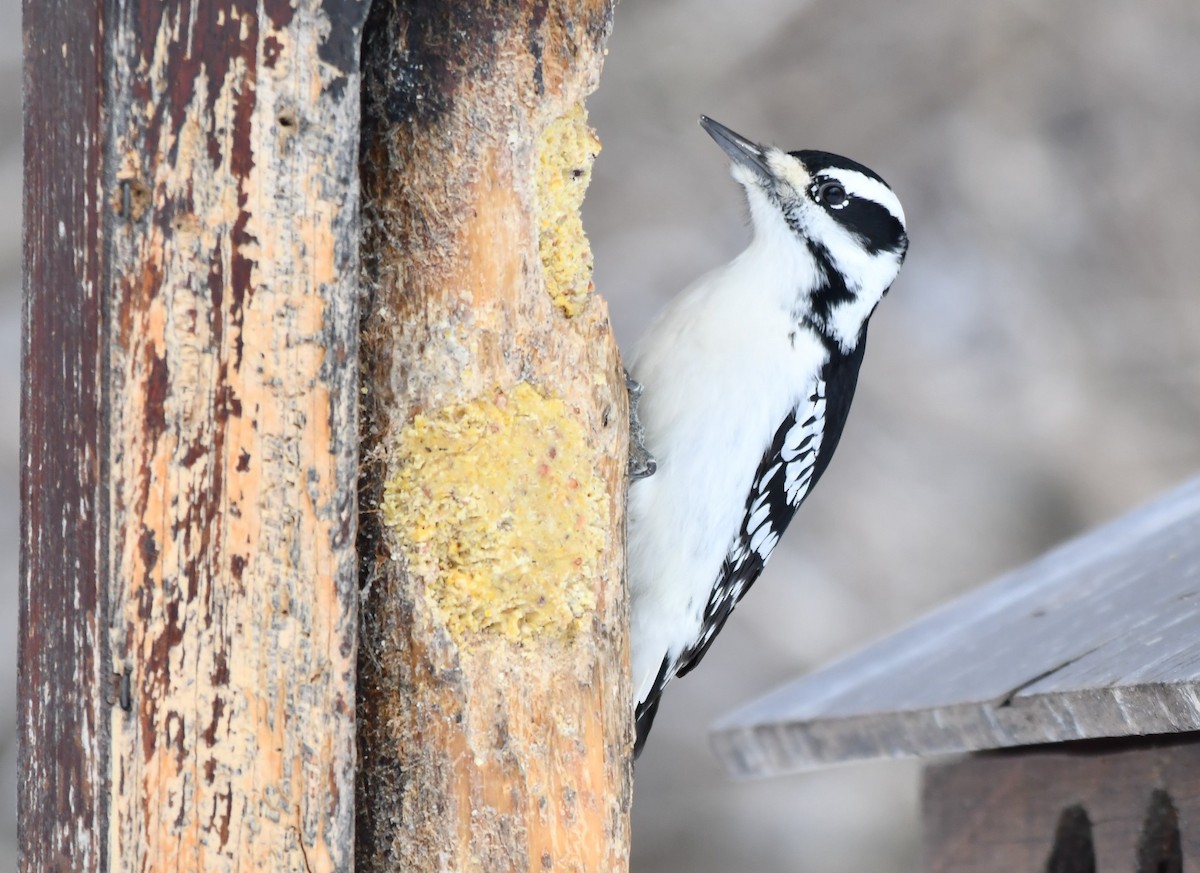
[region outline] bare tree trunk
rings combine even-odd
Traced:
[[[621,870],[627,867],[631,732],[625,625],[623,513],[627,415],[623,378],[604,302],[591,291],[591,256],[577,215],[597,146],[581,103],[597,81],[613,10],[611,0],[428,3],[376,0],[365,36],[363,176],[369,301],[363,337],[366,466],[360,551],[364,562],[363,645],[360,661],[358,864],[363,871]]]
[[[21,707],[21,843],[25,870],[348,870],[352,867],[356,565],[358,196],[358,48],[364,5],[353,2],[215,0],[69,3],[29,0],[26,4],[26,317],[24,338]]]

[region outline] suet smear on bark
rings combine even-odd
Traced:
[[[583,227],[580,211],[591,176],[592,165],[600,149],[600,142],[587,123],[586,108],[580,103],[546,126],[539,139],[537,158],[537,187],[539,250],[547,291],[558,308],[568,317],[577,315],[586,303],[594,287],[592,281],[593,258]]]
[[[417,417],[401,432],[394,462],[398,467],[385,486],[382,521],[398,540],[409,573],[418,580],[439,620],[463,644],[470,633],[494,633],[516,643],[544,634],[571,636],[596,605],[592,583],[605,542],[609,497],[595,467],[587,436],[559,399],[543,397],[524,381],[513,388]]]
[[[355,866],[364,873],[403,870],[546,870],[615,873],[628,867],[631,729],[624,587],[624,491],[628,434],[625,383],[604,300],[592,291],[591,257],[578,212],[598,144],[586,124],[582,101],[595,88],[613,13],[612,0],[526,0],[492,4],[461,0],[374,0],[364,35],[364,140],[360,166],[364,192],[363,457],[359,551],[363,570],[358,695],[358,779]]]

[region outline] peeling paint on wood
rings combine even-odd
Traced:
[[[115,665],[131,672],[132,713],[112,713],[112,777],[117,794],[110,830],[110,855],[120,869],[349,869],[353,748],[355,407],[356,105],[344,83],[357,80],[351,53],[330,64],[317,52],[330,31],[354,32],[358,10],[344,8],[335,22],[318,3],[228,3],[158,4],[150,16],[126,10],[116,37],[134,63],[119,70],[113,122],[115,173],[142,181],[149,192],[147,218],[120,226],[113,240],[113,279],[117,309],[111,325],[112,371],[120,398],[110,414],[123,451],[113,461],[109,496],[117,512],[141,523],[113,526],[111,641]]]
[[[85,597],[66,616],[90,637],[76,660],[97,678],[79,682],[84,698],[55,717],[94,713],[98,724],[68,729],[92,772],[78,779],[94,811],[61,810],[45,824],[54,829],[70,814],[86,832],[86,847],[64,865],[36,846],[37,833],[24,826],[28,869],[192,870],[348,870],[352,867],[356,578],[358,188],[356,170],[359,103],[357,55],[365,3],[182,1],[150,4],[93,4],[90,37],[64,41],[64,54],[107,58],[107,69],[68,76],[65,91],[87,95],[95,152],[79,173],[83,216],[40,192],[45,173],[27,181],[32,214],[91,234],[75,251],[104,265],[84,261],[85,281],[65,270],[53,288],[30,287],[26,366],[41,373],[61,352],[64,332],[41,334],[53,294],[85,304],[64,339],[92,334],[69,367],[43,375],[37,389],[52,399],[95,379],[90,423],[67,425],[89,442],[75,457],[77,486],[93,489],[103,525],[61,529],[47,506],[32,506],[29,519],[50,547],[96,564],[92,577],[62,579]],[[30,593],[24,644],[48,660],[70,642],[39,631],[62,605],[35,612],[40,594]],[[39,405],[27,417],[25,439],[32,452],[39,428],[61,426]],[[53,27],[27,18],[29,44],[59,46]],[[38,233],[26,242],[34,264],[55,246]],[[46,172],[72,173],[78,160],[54,153]],[[57,139],[26,138],[28,163]],[[45,792],[52,774],[30,776],[27,797]],[[33,63],[31,79],[43,84],[62,72]],[[74,8],[46,12],[56,22],[77,16]],[[33,557],[26,578],[51,567]],[[35,120],[60,111],[38,103]]]
[[[581,100],[595,87],[613,11],[609,0],[496,4],[377,0],[364,39],[364,255],[369,303],[363,332],[366,467],[361,545],[364,595],[359,694],[358,870],[619,871],[628,867],[631,730],[625,627],[623,497],[628,428],[624,382],[604,302],[590,291],[590,256],[576,214],[585,180],[569,172],[591,153]],[[407,518],[394,492],[385,507],[382,482],[395,481],[413,447],[404,436],[413,421],[441,420],[448,410],[475,408],[500,389],[508,396],[521,385],[558,405],[585,442],[580,448],[607,500],[594,521],[602,535],[594,572],[585,575],[596,608],[582,614],[573,633],[501,633],[454,626],[428,596],[429,569],[387,522]],[[516,434],[485,450],[515,456],[543,451],[542,436]],[[472,501],[496,525],[504,524],[504,499]],[[484,601],[492,599],[487,563],[476,570]],[[544,170],[565,170],[568,184],[546,187]],[[534,588],[562,584],[533,566]],[[468,538],[473,545],[487,526],[482,521]],[[565,284],[552,290],[552,267]],[[427,481],[431,495],[445,483]]]
[[[103,838],[108,812],[104,774],[107,764],[107,702],[112,686],[104,655],[101,613],[104,597],[100,542],[105,526],[101,496],[101,421],[103,353],[100,310],[104,252],[101,240],[101,204],[95,195],[102,164],[101,111],[96,95],[103,89],[101,21],[98,5],[29,0],[24,4],[25,53],[24,278],[21,480],[22,489],[18,708],[19,832],[22,871],[71,870],[92,873],[104,869]]]

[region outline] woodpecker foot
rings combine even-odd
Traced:
[[[629,401],[630,437],[628,470],[629,479],[634,480],[648,478],[656,472],[657,463],[644,444],[645,429],[639,418],[639,407],[643,386],[632,379],[626,370],[625,375]]]

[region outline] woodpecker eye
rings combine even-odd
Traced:
[[[814,192],[814,199],[818,202],[833,208],[839,208],[845,205],[848,198],[844,187],[838,182],[828,181],[817,186]]]

